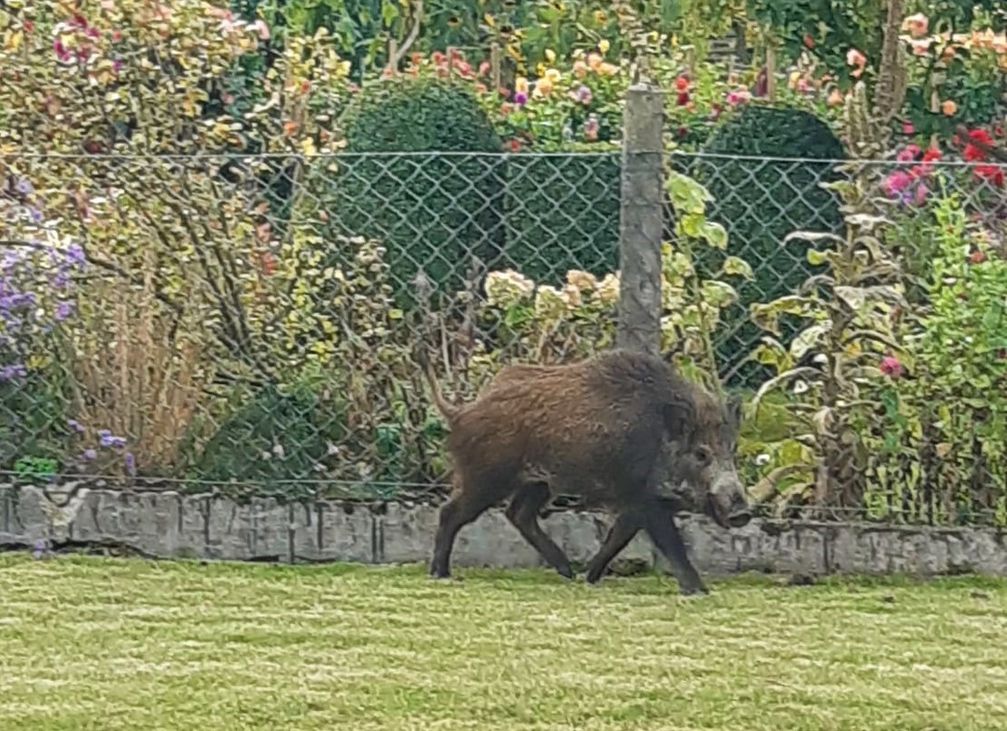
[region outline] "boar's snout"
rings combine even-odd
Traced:
[[[714,520],[722,527],[728,529],[743,527],[749,523],[753,515],[743,487],[734,469],[730,469],[721,474],[714,483],[709,493],[709,512]]]

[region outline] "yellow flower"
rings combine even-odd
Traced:
[[[515,93],[522,93],[527,95],[529,88],[529,83],[527,78],[523,77],[517,77],[515,80]]]
[[[603,10],[595,10],[594,13],[594,19],[596,24],[600,25],[604,24],[607,20],[607,13]]]
[[[548,63],[553,64],[556,60],[556,53],[551,49],[545,49],[545,57]]]
[[[610,49],[610,43],[607,39],[603,39],[598,43],[598,48],[602,55],[607,54]]]
[[[533,96],[540,97],[547,96],[552,93],[554,88],[553,81],[547,77],[543,77],[537,81],[533,92]]]
[[[550,80],[553,84],[560,80],[561,76],[560,72],[554,68],[550,68],[544,74],[545,78]]]

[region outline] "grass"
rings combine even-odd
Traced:
[[[417,568],[293,567],[61,557],[42,561],[0,554],[0,728],[7,730],[228,729],[571,729],[715,729],[757,731],[772,729],[934,730],[1004,729],[1007,719],[1007,583],[965,578],[929,582],[832,580],[808,587],[787,587],[761,577],[713,583],[710,597],[680,599],[670,578],[608,579],[597,588],[565,583],[547,571],[502,572],[462,570],[465,582],[433,583]]]

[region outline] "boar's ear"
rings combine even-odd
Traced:
[[[695,407],[691,400],[684,398],[677,398],[664,404],[662,415],[669,439],[689,441],[695,429],[696,415]]]
[[[741,397],[735,394],[727,396],[726,405],[726,409],[729,420],[735,427],[740,428],[743,417],[743,401]]]

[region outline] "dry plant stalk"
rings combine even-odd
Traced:
[[[72,366],[75,377],[75,409],[77,421],[93,431],[104,429],[126,438],[139,470],[176,463],[180,449],[188,437],[200,437],[190,432],[200,411],[201,397],[213,376],[208,347],[187,333],[199,333],[199,326],[181,325],[179,318],[191,320],[193,315],[172,313],[156,298],[155,265],[152,246],[145,255],[142,287],[136,287],[120,279],[103,279],[90,288],[87,295],[94,312],[109,311],[110,315],[94,317],[90,325],[91,337],[79,345]]]

